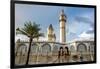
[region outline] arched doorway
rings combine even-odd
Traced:
[[[37,60],[39,51],[39,47],[37,43],[32,43],[31,48],[31,50],[29,60],[29,64],[37,63]]]
[[[87,48],[85,44],[81,43],[79,45],[78,43],[77,50],[77,51],[81,53],[81,54],[87,52]]]
[[[72,55],[75,53],[75,48],[72,44],[70,47],[70,51]]]
[[[89,51],[92,53],[94,53],[94,44],[92,42],[89,47]]]
[[[64,55],[64,51],[63,47],[60,47],[59,50],[58,56],[63,56]]]
[[[81,43],[79,45],[78,43],[77,50],[80,55],[80,61],[83,61],[88,59],[86,57],[87,53],[87,48],[85,44]]]
[[[20,54],[20,53],[23,49],[24,52],[25,48],[26,47],[28,47],[23,43],[18,43],[17,45],[16,43],[15,50],[15,56],[21,55]]]
[[[66,46],[64,49],[64,60],[65,62],[69,62],[70,60],[70,55],[71,55],[69,51],[69,48]]]
[[[42,45],[41,48],[41,59],[43,60],[39,60],[43,63],[47,63],[51,61],[51,57],[50,52],[51,54],[51,48],[50,44],[46,43]]]
[[[35,43],[33,43],[31,47],[31,51],[30,55],[36,55],[39,50],[39,46]]]
[[[46,55],[50,53],[51,52],[51,48],[50,44],[46,43],[47,44],[43,44],[41,47],[41,53],[44,55]]]
[[[58,55],[59,48],[58,45],[54,45],[53,50],[53,54],[51,55]]]
[[[91,60],[93,61],[94,59],[94,49],[95,51],[94,44],[92,42],[89,47],[89,55]]]
[[[15,59],[15,64],[21,64],[25,63],[25,59],[23,58],[25,58],[26,50],[27,46],[23,43],[19,43],[18,45],[19,45],[17,48],[16,52],[15,56],[16,54]]]
[[[65,56],[68,55],[69,55],[69,48],[67,47],[65,47],[64,53],[65,51]]]

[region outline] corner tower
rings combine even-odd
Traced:
[[[65,43],[66,41],[66,14],[65,16],[64,11],[63,8],[60,14],[59,20],[60,26],[60,41],[61,43]]]

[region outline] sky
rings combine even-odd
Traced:
[[[23,28],[25,23],[26,22],[30,21],[32,22],[36,22],[34,23],[40,24],[41,32],[43,32],[45,36],[45,37],[39,39],[42,40],[47,40],[47,35],[46,37],[47,31],[47,29],[50,24],[52,24],[54,29],[54,31],[56,35],[56,41],[61,41],[59,40],[60,38],[60,29],[59,18],[61,10],[64,9],[64,12],[67,17],[66,20],[67,20],[66,25],[66,40],[69,41],[80,38],[93,38],[94,36],[94,8],[90,8],[76,7],[55,6],[40,5],[36,5],[22,4],[15,4],[15,28]],[[15,35],[15,38],[16,40],[19,39],[19,38],[24,40],[28,38],[27,37],[22,35]]]

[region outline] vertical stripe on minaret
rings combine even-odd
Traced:
[[[60,41],[61,43],[65,43],[66,41],[66,15],[64,14],[64,10],[62,10],[60,14],[59,20],[60,26]]]

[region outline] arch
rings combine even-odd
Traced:
[[[63,49],[63,47],[60,47],[59,50]]]
[[[25,49],[27,46],[23,43],[19,43],[21,44],[17,44],[20,46],[16,47],[17,48],[16,53],[16,57],[18,52],[19,54],[22,53],[22,54],[26,52]]]
[[[69,48],[67,47],[65,47],[65,51],[64,49],[65,55],[69,55]]]
[[[22,52],[25,53],[26,52],[25,49],[26,51],[26,46],[22,46]]]
[[[75,51],[75,48],[72,44],[70,47],[71,54],[72,53],[76,52]]]
[[[24,61],[23,57],[24,58],[25,58],[26,50],[27,47],[25,43],[20,43],[17,45],[19,45],[16,51],[16,55],[15,60],[16,58],[19,63],[25,62]]]
[[[92,42],[89,47],[89,52],[94,52],[94,44]]]
[[[59,52],[64,51],[62,46],[61,48],[60,46],[59,51],[61,51]]]
[[[60,47],[59,50],[58,56],[63,56],[64,55],[64,51],[63,47]]]
[[[42,54],[46,54],[51,52],[51,48],[50,44],[46,43],[42,45],[41,48],[41,52]]]
[[[35,54],[39,51],[39,47],[37,43],[33,43],[31,47],[31,54]]]
[[[78,43],[77,50],[77,51],[81,53],[81,54],[87,51],[87,48],[85,44],[81,43],[79,45]]]
[[[60,50],[57,50],[60,48],[56,45],[54,45],[53,50],[54,53],[56,53]]]
[[[65,52],[67,50],[68,53],[69,49],[68,47],[67,47],[65,47]]]
[[[27,45],[25,48],[25,52],[27,52]]]

